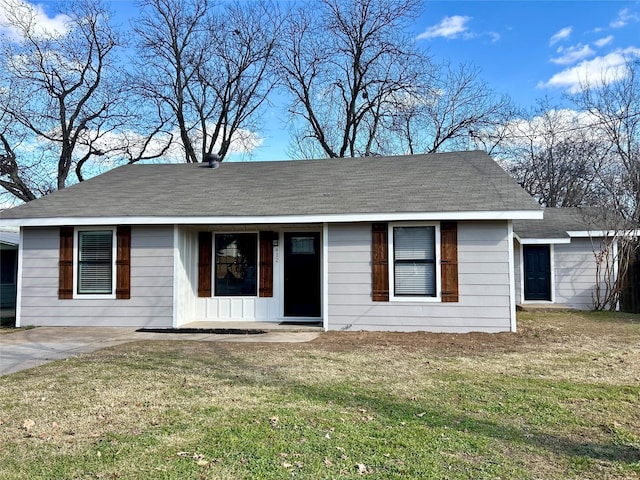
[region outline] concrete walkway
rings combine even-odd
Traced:
[[[92,352],[104,348],[134,341],[149,340],[182,340],[240,342],[308,342],[317,337],[319,332],[270,331],[263,334],[240,334],[226,335],[203,333],[160,333],[138,332],[134,328],[122,327],[37,327],[37,328],[0,335],[0,375],[6,375],[57,360],[72,357],[79,354]]]

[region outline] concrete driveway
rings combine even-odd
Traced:
[[[138,332],[133,328],[123,327],[39,327],[13,333],[0,335],[0,375],[6,375],[57,360],[95,351],[104,348],[134,341],[147,340],[182,340],[244,342],[310,342],[320,334],[316,332],[297,332],[275,331],[254,335],[225,335],[205,333],[184,334],[180,333],[160,333]]]

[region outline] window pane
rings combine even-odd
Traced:
[[[291,237],[291,254],[315,254],[314,241],[314,237]]]
[[[83,294],[112,294],[112,275],[113,233],[109,229],[108,231],[90,231],[78,233],[78,293]]]
[[[424,227],[402,227],[394,228],[394,242],[395,256],[396,260],[430,260],[435,261],[435,227],[430,226]]]
[[[93,231],[91,232],[79,232],[80,254],[79,260],[83,261],[111,261],[112,251],[112,231]]]
[[[79,266],[78,293],[83,293],[110,294],[112,286],[112,273],[111,264],[85,263],[80,263]]]
[[[397,263],[395,266],[395,295],[423,296],[435,296],[436,291],[435,284],[435,264],[431,263]]]
[[[436,296],[436,275],[435,226],[421,226],[419,227],[396,227],[393,232],[394,236],[394,294],[400,296]]]
[[[257,292],[257,234],[238,233],[240,234],[216,234],[215,239],[216,258],[215,291],[216,296],[255,296]]]

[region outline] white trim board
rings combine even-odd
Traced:
[[[126,225],[199,225],[270,224],[333,223],[375,222],[420,221],[445,221],[482,220],[487,221],[525,219],[543,219],[543,210],[515,210],[513,211],[474,211],[452,212],[417,212],[383,213],[327,214],[297,215],[267,216],[195,216],[161,217],[146,216],[136,217],[132,216],[112,217],[65,217],[10,219],[3,219],[3,224],[10,226],[62,226],[73,225],[77,226]]]
[[[513,225],[512,221],[508,221],[508,249],[509,275],[510,317],[510,332],[517,332],[516,305],[516,301],[515,297],[516,293],[515,284],[515,262],[514,243],[512,237],[515,235],[513,231]]]
[[[559,238],[523,238],[514,233],[514,236],[518,242],[522,245],[533,245],[556,244],[571,244],[571,237]]]
[[[621,237],[634,236],[640,236],[640,230],[628,230],[622,229],[620,230],[595,230],[591,231],[587,230],[581,231],[569,231],[567,232],[570,237],[584,238],[597,237],[612,237],[617,236]]]
[[[15,318],[15,327],[21,327],[22,292],[23,274],[23,270],[24,234],[24,230],[20,229],[19,233],[18,248],[18,267],[16,283],[16,295]]]
[[[324,331],[328,331],[329,327],[329,316],[328,312],[329,308],[329,276],[328,272],[329,266],[329,225],[324,222],[322,229],[322,253],[321,266],[322,276],[321,299],[322,303],[321,307],[321,311],[323,322],[323,327]]]

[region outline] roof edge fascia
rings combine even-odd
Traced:
[[[562,238],[526,238],[518,237],[519,243],[523,245],[535,245],[558,244],[570,244],[572,239],[568,237]]]
[[[111,225],[115,224],[124,225],[177,225],[218,224],[222,225],[243,224],[263,224],[337,223],[370,222],[416,221],[499,220],[543,219],[543,210],[515,210],[513,211],[479,211],[457,212],[419,212],[344,214],[286,215],[278,216],[176,216],[172,217],[162,216],[76,217],[62,217],[7,219],[3,219],[3,224],[9,226],[33,227],[40,226],[91,225]]]
[[[618,230],[599,230],[569,231],[567,232],[570,237],[582,238],[601,237],[612,237],[616,236],[623,237],[636,237],[640,236],[640,229],[635,230],[623,229]]]

